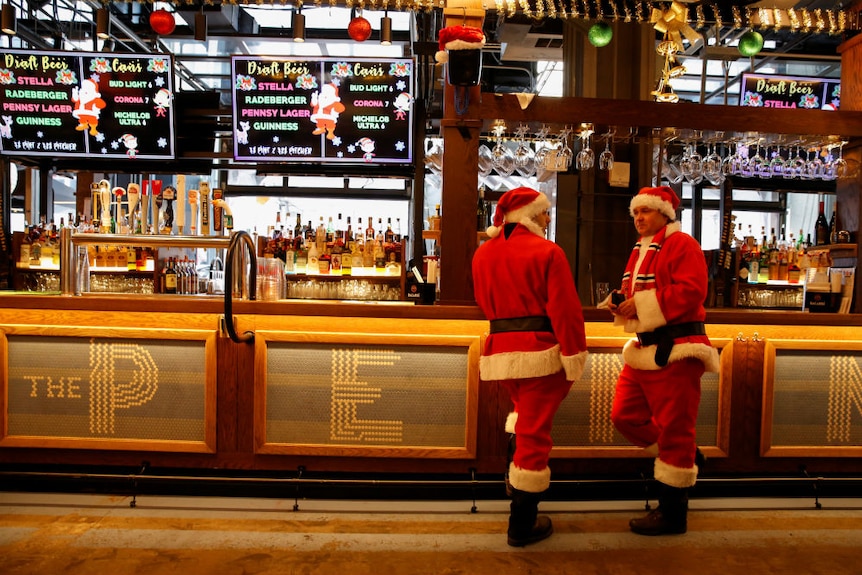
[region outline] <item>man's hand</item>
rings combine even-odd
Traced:
[[[615,315],[623,316],[626,319],[633,319],[637,317],[637,312],[636,305],[633,298],[631,299],[627,299],[618,305],[611,303],[609,305],[609,310]]]

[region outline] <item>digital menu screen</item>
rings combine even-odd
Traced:
[[[807,109],[838,110],[840,101],[840,80],[810,77],[780,76],[771,75],[743,74],[739,102],[741,106],[796,109],[795,108]]]
[[[93,157],[127,159],[173,159],[175,155],[173,100],[173,73],[171,56],[163,54],[140,55],[72,52],[43,52],[2,50],[0,57],[0,153],[12,155],[66,157]]]
[[[409,59],[361,59],[233,56],[232,60],[234,143],[234,159],[238,161],[309,162],[367,164],[410,164],[413,158],[412,150],[414,63]]]

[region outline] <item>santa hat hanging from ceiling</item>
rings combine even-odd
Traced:
[[[485,44],[485,36],[480,28],[462,25],[443,27],[439,32],[439,50],[435,55],[435,60],[439,63],[444,63],[448,61],[448,51],[453,50],[479,50],[483,48]]]

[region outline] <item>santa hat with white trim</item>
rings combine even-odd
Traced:
[[[640,207],[647,207],[658,211],[669,218],[670,221],[676,221],[676,212],[680,204],[680,200],[672,188],[665,186],[657,187],[645,187],[641,189],[637,195],[633,197],[630,203],[630,215],[634,216],[634,209]]]
[[[524,187],[519,187],[505,193],[498,201],[493,221],[493,225],[487,228],[486,232],[490,238],[497,237],[505,223],[516,223],[529,224],[535,216],[550,208],[551,204],[546,195],[530,188]]]
[[[447,50],[465,50],[472,49],[479,50],[483,48],[486,41],[484,33],[480,28],[463,25],[455,25],[442,28],[439,32],[438,36],[439,44],[439,49],[435,56],[435,60],[439,63],[445,63],[449,61]]]

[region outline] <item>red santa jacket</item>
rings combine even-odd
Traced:
[[[708,287],[708,275],[705,258],[701,246],[694,238],[680,231],[680,223],[671,221],[668,226],[660,251],[656,252],[654,269],[656,289],[624,294],[635,299],[638,317],[628,320],[615,315],[615,324],[624,326],[625,331],[631,333],[649,332],[663,326],[693,322],[704,322],[706,315],[704,304]],[[691,357],[698,359],[704,363],[706,371],[717,372],[719,367],[718,354],[706,335],[676,338],[668,363]],[[654,361],[656,345],[642,346],[636,338],[625,344],[622,357],[627,364],[637,369],[656,370],[661,368]],[[634,269],[625,270],[634,277]],[[650,244],[641,238],[642,245]]]
[[[480,376],[485,380],[516,379],[549,375],[564,369],[568,381],[577,381],[581,376],[587,356],[583,314],[566,255],[558,245],[540,236],[541,229],[532,230],[522,224],[516,224],[507,238],[505,232],[483,243],[475,252],[472,267],[475,299],[488,320],[506,319],[533,316],[549,317],[553,331],[492,333],[487,337],[480,362]]]

